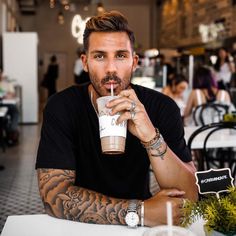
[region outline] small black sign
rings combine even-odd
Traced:
[[[195,173],[196,179],[197,179],[196,183],[198,187],[200,195],[201,194],[214,193],[218,194],[222,192],[227,192],[229,187],[234,185],[233,184],[233,179],[231,174],[231,170],[228,168],[224,168],[220,169],[212,169],[205,171],[200,171]]]

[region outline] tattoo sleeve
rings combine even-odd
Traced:
[[[75,177],[75,171],[70,170],[54,169],[37,169],[38,175],[39,189],[42,200],[43,201],[46,213],[52,216],[59,218],[83,222],[89,223],[108,224],[125,224],[124,220],[128,204],[128,200],[112,198],[96,192],[74,185]]]

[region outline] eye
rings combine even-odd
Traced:
[[[95,54],[94,57],[95,59],[100,60],[104,59],[104,55],[102,54]]]
[[[119,59],[123,59],[127,57],[126,56],[124,53],[120,53],[119,55],[118,53],[116,57]]]

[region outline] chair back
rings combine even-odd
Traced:
[[[223,115],[228,113],[229,109],[229,106],[225,104],[213,103],[204,103],[206,104],[202,104],[196,107],[193,112],[193,119],[196,126],[201,125],[205,125],[207,124],[219,122],[223,120]]]
[[[211,149],[207,147],[207,144],[210,139],[211,136],[217,132],[221,130],[226,130],[226,132],[236,132],[236,122],[220,122],[216,123],[212,123],[207,125],[204,125],[193,132],[188,141],[188,146],[191,151],[191,146],[195,138],[201,133],[208,130],[209,132],[205,135],[203,143],[203,146],[201,150],[201,159],[202,157],[201,163],[202,163],[199,169],[200,170],[207,170],[211,168],[220,168],[229,167],[231,170],[232,175],[235,180],[236,174],[236,149],[235,151],[236,143],[235,141],[235,147],[221,148],[211,148]]]

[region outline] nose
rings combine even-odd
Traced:
[[[111,59],[109,59],[108,61],[107,59],[106,69],[106,73],[116,73],[117,71],[117,69],[115,61]]]

